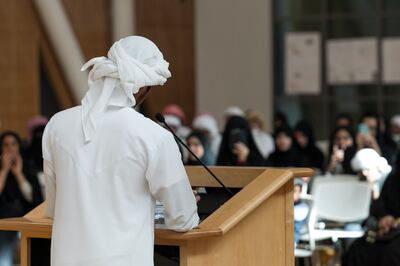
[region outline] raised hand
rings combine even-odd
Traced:
[[[249,148],[243,143],[241,142],[239,142],[234,144],[233,151],[232,151],[237,157],[239,162],[246,162],[247,160],[247,158],[250,152]]]
[[[383,235],[387,233],[393,228],[394,228],[396,224],[395,221],[394,217],[390,215],[386,215],[388,216],[385,216],[379,220],[378,227],[379,228],[378,233],[379,235]]]
[[[9,174],[8,173],[12,167],[12,156],[10,154],[6,153],[1,156],[1,172],[5,173]]]
[[[19,154],[18,156],[14,158],[14,162],[11,167],[11,171],[13,174],[13,175],[17,177],[22,175],[23,163],[22,157]]]

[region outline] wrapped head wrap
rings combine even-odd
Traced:
[[[127,107],[134,106],[136,101],[133,95],[138,92],[140,88],[148,86],[163,85],[171,75],[168,69],[169,63],[165,61],[162,54],[154,43],[144,37],[136,36],[131,36],[115,42],[108,52],[107,57],[97,57],[90,60],[84,64],[81,70],[83,71],[92,66],[88,79],[89,89],[82,101],[82,123],[85,141],[90,141],[95,134],[97,121],[106,110],[107,106]]]

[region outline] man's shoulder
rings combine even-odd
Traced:
[[[140,123],[140,128],[141,133],[152,138],[154,139],[152,140],[156,140],[160,139],[161,140],[167,138],[171,133],[160,125],[154,121],[140,114],[140,116],[138,119],[141,121],[137,124],[139,125]],[[135,131],[139,129],[139,128],[136,127],[136,125],[132,125],[135,127]]]
[[[121,126],[128,128],[132,135],[140,136],[151,139],[152,142],[159,140],[164,140],[162,139],[168,138],[171,133],[160,125],[151,119],[131,108],[127,108],[123,109],[124,117],[118,116],[122,118],[118,123],[122,123]]]
[[[53,115],[50,120],[51,123],[56,123],[61,120],[63,120],[66,118],[72,117],[76,116],[80,114],[79,112],[81,108],[80,104],[79,106],[72,107],[61,111]]]

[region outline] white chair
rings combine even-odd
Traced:
[[[364,235],[364,231],[360,230],[354,231],[347,231],[342,228],[326,229],[317,227],[319,220],[328,220],[333,222],[344,223],[358,222],[368,217],[371,198],[371,190],[366,182],[359,181],[356,177],[352,176],[340,177],[333,176],[331,177],[319,177],[314,180],[311,193],[313,200],[308,222],[308,233],[300,238],[304,241],[308,241],[311,250],[315,250],[315,242],[324,239],[331,239],[335,242],[341,238],[358,238]]]

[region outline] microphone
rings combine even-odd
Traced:
[[[198,162],[202,165],[215,180],[232,196],[234,195],[232,191],[222,183],[218,177],[213,173],[197,155],[193,153],[191,149],[177,136],[167,123],[166,124],[165,117],[160,113],[156,113],[156,115],[155,116],[157,121],[166,126],[168,130],[172,133],[175,139],[192,155],[193,155]]]

